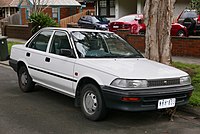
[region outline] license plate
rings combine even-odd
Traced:
[[[176,102],[176,98],[169,98],[171,99],[166,99],[158,100],[158,109],[168,108],[173,107],[175,107]]]
[[[119,28],[119,26],[113,26],[113,28]]]

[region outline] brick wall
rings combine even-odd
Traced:
[[[31,28],[32,30],[32,26],[29,22],[29,25],[6,25],[5,27],[5,31],[4,35],[7,36],[9,37],[7,38],[15,38],[28,40],[32,35]]]
[[[172,37],[172,55],[181,56],[187,56],[200,57],[200,37],[194,37],[184,38],[176,37]]]
[[[177,56],[185,56],[200,57],[200,37],[189,37],[185,38],[179,37],[172,37],[172,55]],[[145,48],[145,37],[141,35],[137,35],[129,34],[129,31],[125,30],[120,30],[116,33],[126,40],[133,46],[141,52],[144,52]]]
[[[69,8],[60,8],[60,18],[62,19],[70,15],[70,11]]]
[[[21,11],[21,13],[22,25],[26,25],[27,24],[26,13],[26,8],[22,8]]]

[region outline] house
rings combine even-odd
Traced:
[[[20,0],[19,4],[18,5],[20,13],[20,24],[25,25],[23,24],[27,24],[28,20],[29,17],[31,13],[34,6],[34,1],[36,1],[36,5],[42,9],[42,12],[46,13],[55,20],[59,23],[60,23],[60,20],[67,17],[75,14],[80,12],[80,10],[81,4],[75,0],[40,0],[40,3],[38,3],[38,0]]]
[[[86,10],[90,10],[91,11],[95,10],[95,1],[85,0],[75,0],[78,1],[81,5],[81,9],[82,11]]]
[[[0,19],[6,18],[11,15],[16,13],[18,10],[18,6],[19,0],[1,0],[0,3]]]
[[[111,20],[115,20],[123,16],[130,14],[136,14],[143,13],[144,6],[145,4],[145,0],[97,0],[95,6],[96,6],[95,11],[96,9],[96,15],[107,17]],[[174,12],[174,18],[177,18],[180,13],[187,7],[189,7],[190,0],[176,0]]]

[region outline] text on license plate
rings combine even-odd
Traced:
[[[119,28],[119,26],[113,26],[113,28]]]
[[[168,108],[173,107],[175,107],[176,102],[176,98],[171,98],[169,99],[164,99],[158,100],[158,109]]]

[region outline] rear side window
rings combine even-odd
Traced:
[[[47,48],[49,40],[53,32],[54,31],[44,31],[42,32],[35,37],[31,42],[28,47],[36,50],[43,51],[45,52]]]

